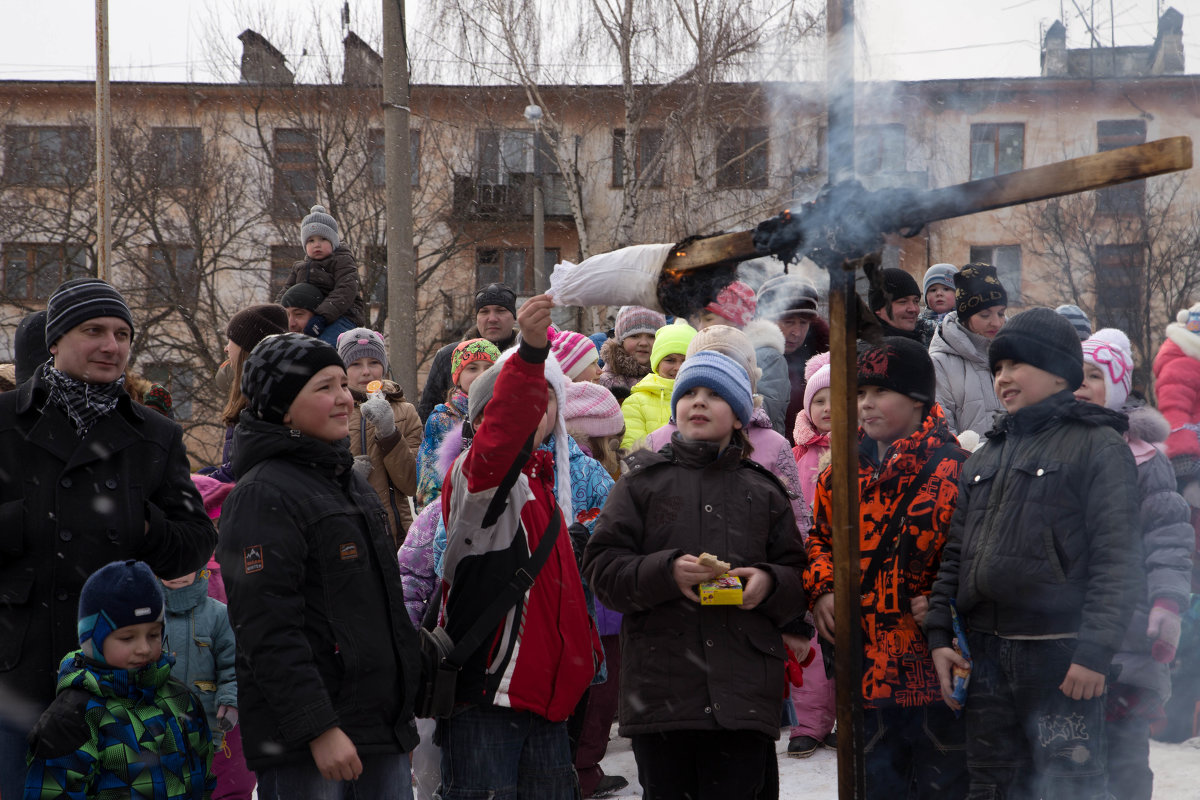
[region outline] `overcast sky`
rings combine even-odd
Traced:
[[[1090,22],[1102,44],[1137,45],[1153,43],[1159,9],[1172,3],[1145,0],[858,0],[860,67],[861,77],[902,80],[994,76],[1026,76],[1039,74],[1040,33],[1056,19],[1064,18],[1070,46],[1085,46]],[[229,79],[234,58],[241,50],[236,35],[263,14],[309,20],[314,6],[325,16],[334,35],[339,34],[341,0],[109,0],[111,78],[115,80],[208,81]],[[54,80],[58,79],[91,80],[95,73],[94,3],[90,0],[8,0],[4,17],[9,36],[0,52],[0,79]],[[1190,26],[1200,19],[1200,0],[1176,0],[1173,4],[1183,15],[1188,72],[1200,72],[1200,32]],[[379,1],[351,0],[351,27],[378,46]],[[409,0],[410,39],[420,39],[420,0]],[[214,58],[206,38],[214,34],[229,48],[227,58]],[[286,52],[292,64],[305,58],[304,54]]]

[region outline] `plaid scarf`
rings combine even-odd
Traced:
[[[42,366],[42,375],[49,387],[49,400],[59,407],[70,419],[81,439],[86,435],[97,419],[113,410],[124,391],[125,375],[120,376],[116,381],[103,384],[89,384],[78,380],[54,368],[51,361]]]

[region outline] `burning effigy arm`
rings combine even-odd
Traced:
[[[1192,167],[1191,139],[1182,135],[928,191],[900,188],[868,191],[854,180],[825,186],[815,199],[764,221],[751,230],[691,238],[675,244],[637,245],[590,257],[578,265],[562,261],[551,274],[551,295],[558,305],[638,305],[683,316],[709,303],[735,276],[738,262],[771,254],[788,264],[807,256],[828,269],[879,250],[885,233],[915,234],[927,223],[1110,186]]]

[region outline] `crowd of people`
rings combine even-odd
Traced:
[[[612,330],[589,335],[551,325],[552,298],[491,283],[475,293],[475,327],[437,352],[420,395],[392,380],[384,337],[366,327],[353,253],[339,240],[336,220],[316,206],[300,226],[305,252],[276,303],[247,306],[227,321],[223,450],[217,462],[194,473],[162,386],[140,392],[126,373],[135,321],[119,290],[93,277],[66,281],[19,329],[13,389],[0,397],[0,798],[54,798],[562,798],[615,796],[635,777],[646,800],[779,797],[776,742],[786,729],[788,758],[836,747],[833,659],[835,636],[831,370],[821,293],[805,279],[783,273],[755,286],[737,279],[688,320],[633,305],[619,309]],[[1117,329],[1095,331],[1078,307],[1030,308],[1008,319],[1008,294],[993,266],[934,264],[922,278],[886,268],[866,300],[883,337],[858,342],[858,432],[864,769],[869,796],[925,798],[1151,798],[1150,737],[1191,737],[1200,685],[1195,566],[1200,473],[1200,305],[1181,311],[1153,365],[1159,410],[1137,383],[1129,339]],[[606,775],[601,766],[614,720],[633,746],[637,776]]]

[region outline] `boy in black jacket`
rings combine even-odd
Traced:
[[[928,641],[947,703],[960,708],[951,691],[952,666],[972,668],[966,706],[970,798],[1107,798],[1104,692],[1112,658],[1120,646],[1134,600],[1144,594],[1141,546],[1137,531],[1137,477],[1134,461],[1121,435],[1128,423],[1122,414],[1076,401],[1071,393],[1082,381],[1082,349],[1070,323],[1047,308],[1034,308],[1013,318],[994,339],[988,351],[996,392],[1008,413],[998,419],[987,443],[962,466],[958,502],[927,617]],[[966,629],[972,664],[954,651],[950,601],[954,600]]]

